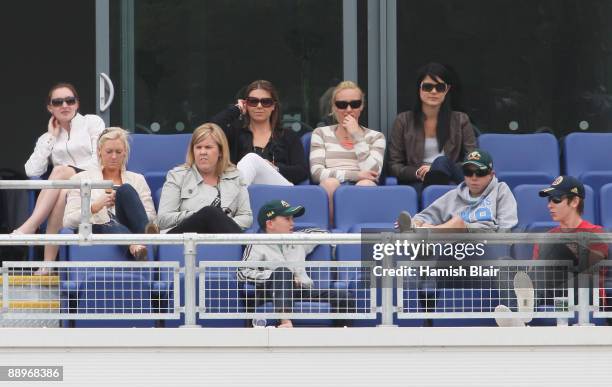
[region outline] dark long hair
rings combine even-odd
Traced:
[[[427,64],[418,70],[415,89],[416,93],[416,97],[413,112],[414,127],[424,129],[424,119],[422,107],[422,102],[420,96],[420,87],[421,83],[426,76],[430,77],[434,80],[440,79],[451,87],[454,81],[451,71],[446,67],[440,63],[432,62]],[[438,142],[438,150],[442,151],[450,135],[450,122],[452,109],[451,106],[451,93],[448,91],[438,113],[436,137]]]
[[[277,90],[272,83],[266,80],[256,80],[249,84],[246,88],[243,98],[247,98],[251,91],[259,89],[267,91],[271,96],[275,103],[275,108],[270,117],[270,121],[272,132],[273,137],[277,137],[281,135],[282,129],[280,120],[281,114],[281,108],[279,99],[279,95]],[[247,114],[245,124],[247,126],[249,125],[250,119]]]

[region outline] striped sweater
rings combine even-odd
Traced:
[[[312,132],[310,154],[310,168],[313,182],[318,183],[327,178],[335,178],[341,182],[358,182],[358,172],[369,170],[374,171],[380,174],[382,169],[386,143],[383,133],[366,128],[363,136],[354,139],[354,149],[348,149],[342,146],[335,134],[337,125],[329,126],[317,128]]]

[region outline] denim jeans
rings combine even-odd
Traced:
[[[96,224],[92,225],[92,232],[104,234],[116,234],[143,233],[148,222],[147,214],[136,190],[130,184],[123,184],[116,190],[115,205],[115,210],[116,218],[105,224]]]

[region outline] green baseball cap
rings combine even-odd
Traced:
[[[464,166],[469,165],[473,165],[482,170],[489,169],[493,169],[493,161],[491,155],[487,151],[480,149],[476,149],[466,155],[462,165]]]
[[[274,200],[267,202],[260,208],[257,219],[258,219],[258,223],[261,229],[265,230],[266,221],[274,218],[277,216],[289,216],[298,217],[304,214],[305,210],[304,206],[296,206],[292,207],[289,203],[283,200]]]

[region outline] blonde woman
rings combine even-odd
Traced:
[[[252,213],[247,189],[234,165],[230,161],[230,157],[227,139],[221,128],[213,123],[205,123],[194,131],[187,152],[186,163],[171,170],[168,174],[162,190],[159,208],[159,227],[170,233],[184,233],[188,232],[205,233],[240,233],[252,224]]]
[[[318,183],[325,189],[329,196],[330,210],[330,217],[333,212],[333,193],[342,184],[354,184],[362,186],[376,186],[382,169],[386,142],[382,133],[364,127],[359,124],[359,117],[364,108],[364,94],[356,83],[349,81],[343,81],[332,91],[331,106],[332,112],[338,124],[314,129],[311,140],[310,157],[311,174],[313,182]]]
[[[150,189],[143,175],[125,170],[129,154],[128,132],[120,128],[113,127],[104,130],[100,136],[97,145],[97,151],[100,167],[95,169],[78,173],[71,179],[78,180],[87,179],[95,181],[106,180],[112,180],[114,185],[112,190],[93,189],[91,195],[91,220],[93,233],[112,234],[147,233],[159,233],[157,226],[153,223],[156,217]],[[79,189],[69,190],[64,219],[64,227],[76,228],[79,224],[81,211],[81,201]],[[129,246],[129,252],[136,260],[146,260],[148,251],[144,245],[136,244]]]

